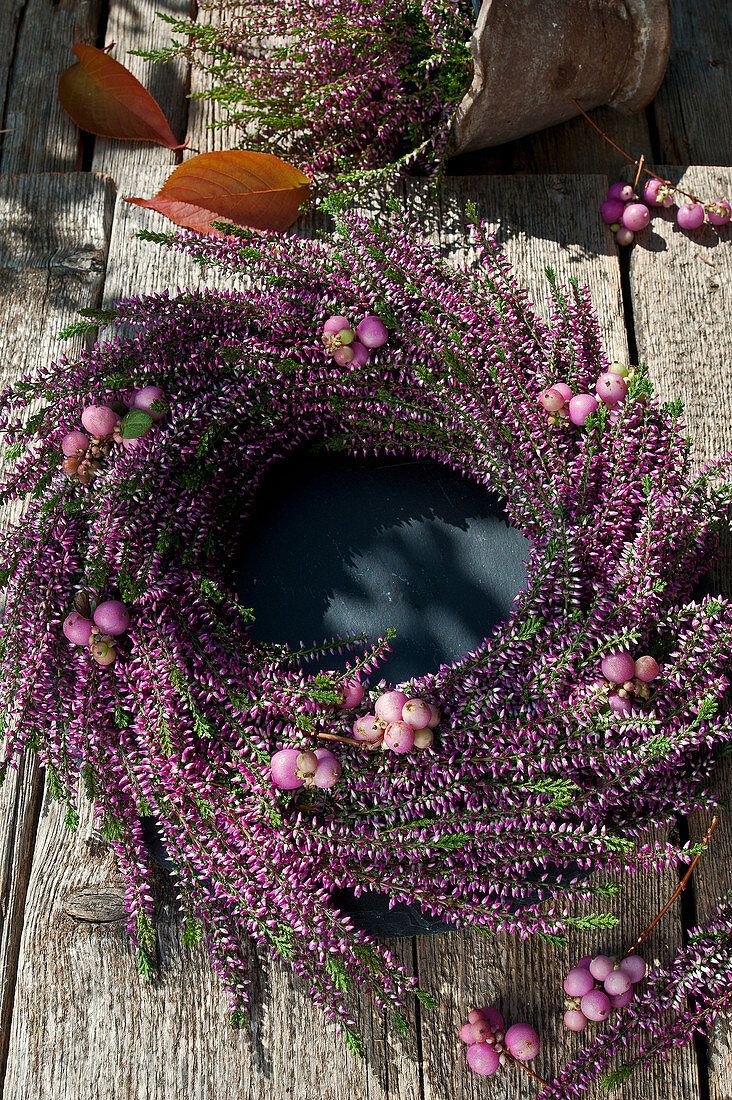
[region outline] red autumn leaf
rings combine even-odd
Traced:
[[[59,80],[58,97],[63,107],[80,129],[102,137],[133,141],[151,141],[175,150],[180,148],[160,107],[143,85],[122,65],[101,49],[78,43],[72,48],[79,61],[64,72]]]
[[[175,169],[156,196],[150,199],[129,198],[125,201],[158,211],[177,224],[200,232],[217,234],[218,230],[211,228],[214,221],[228,221],[254,229],[283,231],[297,219],[301,205],[310,195],[310,180],[295,167],[273,155],[254,151],[230,150],[202,154],[185,161]]]

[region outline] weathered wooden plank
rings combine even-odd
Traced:
[[[58,80],[62,72],[75,61],[71,48],[78,40],[94,44],[101,8],[101,0],[59,0],[58,4],[44,0],[26,0],[22,10],[16,47],[13,57],[5,109],[4,127],[13,131],[4,135],[0,168],[4,173],[70,171],[81,167],[81,145],[79,131],[60,106],[56,92]]]
[[[597,134],[586,120],[580,117],[504,145],[463,155],[450,161],[448,168],[452,174],[474,174],[561,173],[604,174],[613,179],[618,177],[621,169],[627,163],[624,158]],[[607,106],[591,112],[592,118],[617,144],[631,155],[637,157],[643,152],[648,159],[651,154],[651,143],[645,111],[627,116]]]
[[[707,225],[691,234],[678,228],[672,212],[654,213],[650,229],[640,236],[630,255],[630,274],[634,321],[639,357],[648,363],[652,377],[664,399],[682,397],[688,426],[699,462],[711,460],[732,447],[732,379],[728,364],[728,327],[731,301],[732,259],[729,244],[732,234],[729,227],[715,228]],[[660,173],[706,201],[732,194],[732,172],[727,168],[692,168],[688,169],[659,168]]]
[[[481,216],[486,217],[511,262],[528,288],[538,311],[548,318],[548,285],[543,271],[547,265],[553,266],[560,281],[575,277],[590,286],[608,353],[612,359],[624,360],[627,356],[627,342],[622,320],[622,298],[616,246],[595,212],[606,190],[606,178],[601,176],[572,177],[547,175],[539,177],[447,177],[438,207],[433,203],[425,186],[416,181],[408,186],[409,205],[423,227],[449,255],[475,262],[475,252],[465,249],[466,205],[471,201],[477,204]]]
[[[389,1037],[383,1019],[367,1002],[356,1006],[355,1016],[365,1034],[370,1058],[364,1062],[350,1055],[286,967],[259,960],[252,950],[253,1002],[250,1026],[240,1033],[231,1030],[225,1019],[225,998],[202,948],[190,952],[180,944],[180,926],[170,889],[160,882],[159,953],[163,968],[152,986],[140,982],[121,921],[79,921],[79,890],[102,896],[98,903],[85,901],[91,915],[114,914],[113,900],[120,883],[109,849],[95,841],[90,811],[85,811],[75,836],[66,834],[56,805],[45,803],[41,815],[29,893],[4,1100],[18,1100],[32,1094],[43,1100],[79,1100],[93,1079],[99,1100],[154,1099],[176,1096],[215,1096],[225,1100],[280,1100],[284,1095],[304,1100],[341,1100],[351,1096],[366,1100],[417,1100],[419,1093],[415,1030],[406,1045]],[[119,202],[109,254],[107,298],[201,284],[199,268],[183,265],[180,253],[167,253],[133,238],[132,226],[169,227],[160,217]],[[399,958],[412,969],[412,943],[407,941],[393,945]],[[148,168],[145,180],[153,185],[166,168]]]
[[[112,0],[104,40],[118,43],[113,56],[128,68],[149,91],[159,104],[177,138],[182,142],[186,136],[189,72],[188,65],[180,59],[168,64],[153,64],[130,52],[136,49],[158,49],[171,44],[171,27],[156,16],[158,12],[176,18],[188,18],[195,12],[195,0]],[[171,172],[180,155],[161,146],[96,138],[92,162],[93,170],[108,172],[120,186],[124,182],[125,188],[135,186],[135,171],[141,165],[166,165]],[[141,191],[125,189],[124,194],[144,195]]]
[[[439,1004],[435,1014],[424,1014],[421,1035],[425,1100],[451,1100],[483,1097],[486,1085],[466,1067],[457,1033],[469,1007],[492,1002],[511,1020],[526,1019],[537,1027],[543,1038],[543,1052],[535,1068],[548,1079],[582,1048],[582,1038],[568,1034],[560,1023],[563,1009],[562,977],[577,958],[589,952],[614,951],[633,939],[658,911],[676,884],[674,873],[624,880],[621,897],[611,906],[621,923],[611,935],[577,936],[569,949],[549,946],[536,939],[525,942],[503,935],[492,938],[471,931],[418,939],[418,974],[421,985],[436,994]],[[438,214],[423,201],[423,188],[411,187],[412,206],[420,211],[420,222],[450,256],[466,255],[460,226],[466,199],[473,199],[504,245],[509,258],[540,309],[546,312],[544,266],[552,265],[561,279],[573,274],[591,289],[610,356],[627,361],[627,340],[623,320],[619,267],[614,247],[595,214],[607,183],[603,176],[572,177],[448,179]],[[616,1095],[622,1100],[667,1100],[668,1096],[699,1097],[694,1054],[686,1049],[661,1065],[639,1073]],[[504,1100],[535,1096],[536,1084],[516,1070],[492,1082],[491,1094]],[[677,912],[670,915],[648,944],[645,958],[662,956],[681,942],[681,926]]]
[[[663,164],[732,165],[732,6],[725,0],[709,0],[705,3],[690,3],[686,0],[671,0],[672,22],[673,29],[669,67],[653,106],[660,146],[658,154]]]
[[[38,361],[47,361],[59,353],[58,330],[73,319],[78,307],[99,305],[113,201],[112,182],[91,175],[0,177],[0,387],[12,378],[31,371]],[[34,844],[43,791],[43,775],[32,758],[26,758],[8,775],[0,795],[0,1083],[3,1079],[8,1051],[18,961]],[[0,533],[19,518],[20,509],[14,505],[0,509]],[[78,349],[79,341],[71,341],[71,350]]]
[[[184,159],[205,152],[236,148],[242,141],[242,134],[238,128],[228,125],[220,125],[226,120],[226,112],[219,103],[206,99],[195,98],[197,94],[211,87],[211,78],[194,67],[191,72],[190,85],[191,100],[189,106],[188,130],[190,138],[190,144],[183,154]],[[197,15],[197,23],[210,24],[218,18],[217,13],[210,9],[200,9]]]
[[[729,320],[732,303],[732,260],[729,228],[714,230],[709,226],[691,235],[678,230],[670,216],[653,219],[653,234],[632,249],[630,264],[630,278],[636,338],[640,356],[648,361],[654,381],[664,397],[681,396],[684,401],[687,423],[697,463],[709,462],[732,448],[732,383],[729,377]],[[723,821],[694,875],[698,921],[702,926],[710,917],[719,898],[731,887],[732,841],[728,822]],[[727,1100],[732,1094],[732,1023],[718,1020],[709,1045],[710,1100]],[[706,198],[732,194],[732,168],[695,167],[688,169],[664,169],[664,173],[687,190]],[[726,539],[726,558],[712,573],[713,588],[729,596],[732,592],[732,540]],[[732,780],[732,767],[727,763],[718,774],[715,787],[720,798],[728,799]],[[689,829],[694,840],[703,837],[709,822],[705,814],[692,816]]]
[[[0,22],[0,119],[4,115],[6,95],[8,91],[10,76],[14,60],[17,35],[25,4],[25,0],[7,0],[3,14],[3,18]],[[0,134],[0,142],[3,138]]]

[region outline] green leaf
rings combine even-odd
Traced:
[[[145,435],[152,425],[153,419],[149,412],[139,409],[130,409],[121,421],[121,434],[123,439],[136,439]]]

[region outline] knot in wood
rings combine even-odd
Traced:
[[[85,887],[70,894],[64,901],[62,906],[64,914],[76,920],[94,923],[108,923],[122,920],[126,918],[123,889],[112,885],[100,884]]]

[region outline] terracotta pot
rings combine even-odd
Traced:
[[[668,60],[670,41],[670,18],[668,0],[483,0],[471,44],[474,62],[474,82],[457,109],[450,152],[457,153],[497,145],[562,122],[579,114],[570,99],[576,99],[585,110],[608,104],[627,114],[641,109],[653,98],[662,80]]]

